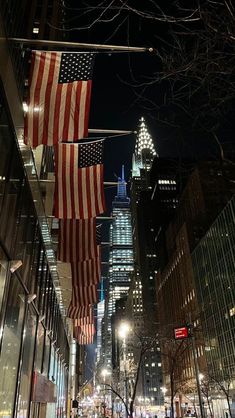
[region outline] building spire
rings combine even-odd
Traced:
[[[141,117],[140,122],[135,148],[135,152],[138,156],[142,157],[142,154],[146,152],[147,151],[152,157],[152,158],[157,155],[156,151],[155,150],[152,138],[149,133],[145,123],[144,117]]]
[[[124,165],[122,165],[122,170],[121,177],[118,177],[117,193],[117,197],[123,199],[125,199],[127,197],[126,188],[126,184],[124,170]]]
[[[135,146],[135,151],[133,155],[132,172],[132,176],[140,176],[140,169],[145,169],[149,170],[153,161],[154,157],[158,155],[155,150],[152,138],[148,131],[147,127],[145,123],[144,117],[141,117]]]
[[[130,200],[128,196],[127,195],[126,185],[125,174],[124,165],[122,165],[121,176],[122,177],[118,177],[117,190],[117,194],[114,202],[122,202],[129,203]]]

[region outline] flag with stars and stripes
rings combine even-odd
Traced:
[[[56,218],[63,219],[86,219],[94,217],[104,212],[105,208],[103,177],[103,146],[104,140],[101,140],[83,144],[58,144],[55,148],[55,183],[54,206],[54,214]]]
[[[30,145],[34,148],[41,144],[47,145],[51,146],[59,142],[72,142],[88,136],[88,120],[89,116],[93,66],[95,53],[69,53],[36,51],[32,51],[31,71],[29,87],[28,110],[25,117],[25,123],[24,142]]]
[[[59,224],[59,231],[58,248],[57,259],[63,262],[73,262],[84,261],[90,259],[98,258],[97,235],[96,218],[89,218],[87,219],[60,219]]]

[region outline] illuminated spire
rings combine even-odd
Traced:
[[[127,196],[126,183],[124,169],[124,165],[122,165],[122,170],[121,177],[118,177],[117,190],[117,194],[115,197],[114,203],[116,204],[118,202],[124,203],[128,203],[129,205],[130,198]]]
[[[155,156],[158,155],[155,150],[152,138],[149,133],[147,128],[143,117],[141,117],[140,122],[139,128],[136,141],[135,150],[133,155],[132,168],[132,176],[140,176],[140,169],[145,169],[150,170],[152,162]]]
[[[118,180],[117,191],[117,196],[120,198],[124,198],[124,200],[127,196],[126,189],[126,184],[124,170],[124,165],[122,165],[122,174],[121,179],[119,176]]]
[[[152,158],[157,155],[157,154],[155,150],[152,138],[149,133],[145,123],[145,121],[143,117],[141,117],[140,122],[140,124],[137,139],[135,149],[135,154],[141,157],[143,152],[144,151],[148,151]]]

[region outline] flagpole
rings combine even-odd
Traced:
[[[88,129],[88,133],[92,133],[109,134],[124,134],[122,135],[136,134],[137,132],[138,131],[124,130],[119,130],[103,129]]]
[[[108,220],[112,220],[111,221],[115,219],[115,217],[107,216],[98,216],[97,215],[96,220],[101,221],[106,220],[104,221]],[[54,217],[56,216],[52,215],[47,215],[45,216],[49,219],[59,219]]]
[[[39,180],[40,183],[53,184],[55,183],[55,180],[53,179],[39,179]],[[106,186],[114,186],[118,185],[118,182],[115,182],[107,181],[103,183],[105,187]],[[38,180],[35,180],[36,183]],[[127,184],[126,181],[125,183]]]
[[[9,37],[8,40],[12,42],[24,44],[28,45],[51,46],[70,48],[86,49],[93,50],[106,50],[110,51],[131,52],[150,52],[150,53],[154,52],[154,48],[138,47],[134,47],[118,45],[112,45],[92,44],[75,42],[57,41],[51,40],[31,39],[21,38]],[[61,51],[64,52],[66,51]]]

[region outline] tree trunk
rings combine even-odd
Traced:
[[[210,404],[209,398],[207,398],[208,408],[210,413],[210,417],[213,418],[213,412],[211,406],[211,402]]]
[[[129,418],[133,418],[134,406],[134,402],[133,399],[130,403],[129,412]]]
[[[226,395],[226,399],[227,401],[229,414],[230,418],[232,418],[232,413],[231,408],[229,395],[227,393]]]

